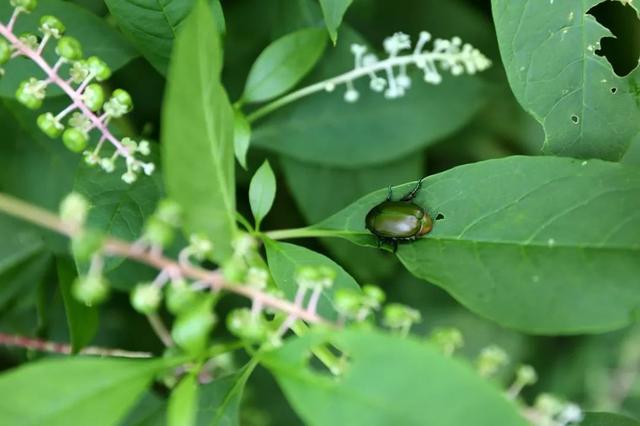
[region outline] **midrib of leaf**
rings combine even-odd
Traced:
[[[165,5],[161,3],[161,0],[155,0],[158,5],[160,9],[160,11],[167,24],[171,30],[174,39],[176,36],[176,30],[170,21],[168,15],[167,16]],[[171,4],[171,0],[168,0],[167,4]]]
[[[204,120],[206,125],[207,136],[211,150],[212,158],[216,165],[215,170],[216,175],[221,184],[220,190],[225,208],[225,212],[230,224],[235,223],[235,218],[233,212],[234,208],[230,200],[230,196],[228,192],[228,183],[223,168],[223,163],[221,157],[221,147],[223,143],[223,134],[219,135],[221,139],[217,145],[214,131],[213,112],[210,108],[210,104],[204,96],[200,97]],[[223,89],[213,76],[208,74],[205,69],[205,61],[211,58],[202,58],[198,61],[199,65],[199,74],[201,87],[205,89],[203,92],[210,95],[212,100],[216,91],[223,94]],[[209,41],[202,37],[198,37],[198,51],[203,52],[207,52],[208,47],[205,43]]]
[[[231,401],[235,394],[243,388],[248,378],[253,371],[257,365],[259,361],[259,357],[256,355],[245,365],[244,370],[238,379],[234,384],[229,390],[225,396],[221,404],[217,409],[215,414],[214,421],[217,422],[221,419],[227,406]]]

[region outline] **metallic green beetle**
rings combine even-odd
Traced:
[[[388,243],[392,244],[394,254],[397,250],[398,242],[403,242],[412,241],[428,233],[432,229],[433,223],[431,218],[426,210],[412,201],[416,196],[422,185],[422,180],[420,180],[414,189],[398,201],[392,201],[392,189],[390,185],[386,200],[372,208],[368,213],[365,220],[365,227],[378,238],[378,244],[379,248],[383,243]]]

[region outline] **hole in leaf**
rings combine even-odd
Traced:
[[[587,13],[595,17],[597,21],[611,31],[614,37],[604,37],[600,42],[601,48],[594,52],[600,56],[605,57],[612,66],[615,73],[619,76],[625,76],[631,73],[638,65],[640,57],[640,19],[638,14],[632,6],[621,1],[615,0],[609,0],[598,4],[589,10]]]
[[[444,219],[445,217],[442,213],[438,213],[435,219],[436,221]]]
[[[579,117],[577,115],[573,115],[571,116],[571,120],[574,124],[578,124],[579,122]]]
[[[616,87],[612,87],[610,90],[612,94],[616,94],[617,93],[617,89]]]

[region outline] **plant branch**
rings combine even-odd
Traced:
[[[208,270],[189,264],[182,264],[166,257],[162,254],[151,251],[144,251],[132,244],[115,238],[107,238],[104,247],[104,253],[113,256],[123,256],[151,266],[159,270],[176,270],[183,276],[199,282],[206,283],[214,290],[224,290],[258,301],[264,305],[287,313],[310,323],[323,324],[330,323],[314,312],[310,312],[288,301],[276,297],[249,286],[240,285],[227,282],[219,270]],[[55,215],[41,208],[34,206],[0,192],[0,211],[71,237],[78,235],[84,231],[80,228],[71,227]]]
[[[273,240],[293,239],[300,238],[329,237],[343,238],[349,235],[354,236],[368,235],[363,232],[342,231],[325,229],[305,228],[297,228],[295,229],[289,229],[269,231],[262,234]]]
[[[0,346],[15,347],[50,353],[64,354],[68,355],[73,354],[72,346],[68,344],[47,341],[25,337],[23,336],[0,333]],[[80,355],[86,355],[108,357],[135,358],[151,358],[153,355],[147,352],[137,352],[118,349],[95,347],[86,347],[77,353]]]

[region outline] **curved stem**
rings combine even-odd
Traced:
[[[349,235],[355,236],[366,235],[364,232],[361,233],[349,231],[344,231],[325,229],[319,229],[307,227],[305,228],[300,228],[269,231],[261,234],[273,240],[295,239],[300,238],[328,237],[343,238]]]

